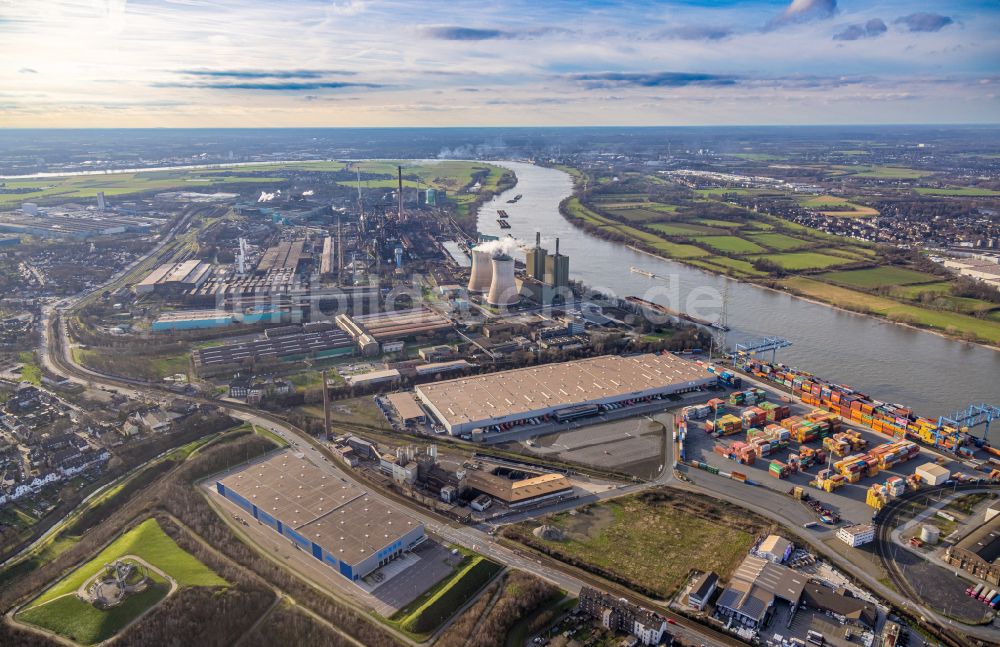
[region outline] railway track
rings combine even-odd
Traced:
[[[893,586],[905,598],[920,603],[921,599],[919,592],[908,579],[893,554],[896,550],[903,550],[892,541],[892,532],[897,526],[898,519],[909,504],[924,500],[938,492],[952,490],[956,492],[975,490],[991,489],[1000,491],[1000,486],[985,484],[962,484],[964,485],[940,486],[905,494],[891,501],[879,511],[875,519],[876,534],[874,544],[875,552]],[[927,617],[917,609],[918,621],[944,640],[950,647],[966,647],[971,644],[972,637],[963,633],[957,628]],[[907,609],[908,614],[915,610]]]

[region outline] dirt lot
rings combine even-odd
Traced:
[[[520,443],[512,444],[512,449],[528,454],[559,459],[597,467],[622,471],[643,478],[654,478],[659,472],[663,464],[662,456],[663,446],[666,431],[663,425],[646,416],[642,416],[599,424],[532,439],[533,447]]]

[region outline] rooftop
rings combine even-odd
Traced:
[[[284,451],[260,463],[254,464],[221,480],[223,485],[244,497],[259,508],[292,528],[309,540],[319,544],[342,561],[357,564],[420,525],[418,521],[398,509],[383,504],[370,497],[364,489],[328,474],[321,468],[289,451]]]
[[[971,532],[956,544],[954,547],[974,553],[987,562],[992,563],[1000,556],[1000,516],[996,516]]]
[[[507,503],[517,503],[537,497],[555,493],[573,487],[565,475],[552,473],[519,480],[513,480],[484,471],[470,471],[467,475],[467,482],[469,487],[486,493]]]
[[[548,364],[420,385],[417,390],[425,401],[430,400],[450,425],[479,421],[496,417],[572,405],[594,400],[627,396],[655,388],[703,380],[708,376],[705,370],[697,364],[670,354],[659,355],[645,354],[625,357],[607,355],[567,362]]]
[[[400,415],[403,420],[407,420],[419,418],[425,415],[423,411],[411,393],[407,392],[402,392],[398,393],[390,393],[387,397],[390,403]]]

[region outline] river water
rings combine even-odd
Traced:
[[[727,319],[731,329],[725,341],[730,345],[764,335],[784,337],[794,343],[791,347],[778,351],[777,360],[869,393],[874,398],[911,405],[921,416],[947,415],[971,403],[985,402],[1000,405],[1000,352],[843,311],[698,270],[682,264],[637,252],[622,244],[597,238],[572,225],[559,212],[558,203],[572,192],[572,177],[561,171],[517,162],[492,162],[517,173],[517,186],[483,206],[479,215],[479,231],[496,236],[511,235],[533,245],[536,231],[542,232],[542,245],[552,253],[558,236],[561,252],[570,256],[570,278],[621,297],[634,295],[713,320],[719,318],[724,287],[728,284]],[[497,208],[508,212],[511,229],[501,230],[497,222]],[[650,278],[629,270],[634,266],[668,278]],[[1000,421],[990,430],[995,445],[1000,439]],[[518,194],[524,196],[514,204],[505,202]]]

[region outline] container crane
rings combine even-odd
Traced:
[[[783,338],[767,336],[769,337],[757,338],[751,339],[745,342],[736,344],[733,356],[733,362],[735,367],[739,355],[753,355],[770,351],[772,354],[771,362],[774,363],[777,350],[793,345],[791,341]]]
[[[983,403],[971,405],[948,416],[939,417],[937,428],[935,432],[935,441],[946,424],[959,429],[969,429],[984,424],[983,436],[977,440],[977,445],[981,445],[985,441],[989,434],[990,425],[993,420],[1000,420],[1000,407]]]

